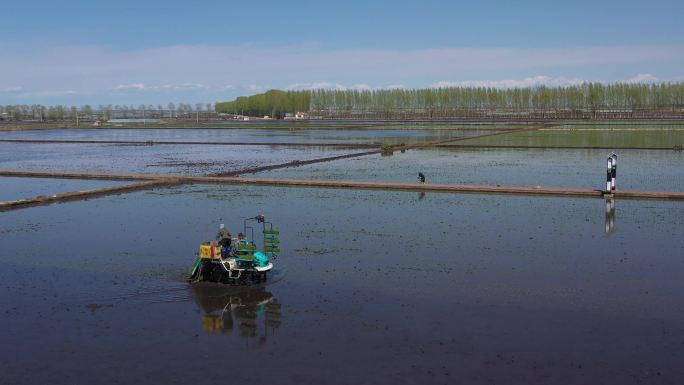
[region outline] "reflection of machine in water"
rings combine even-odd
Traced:
[[[208,332],[233,333],[236,329],[242,337],[257,338],[259,343],[265,343],[268,335],[276,328],[280,326],[281,310],[281,305],[265,287],[261,286],[243,287],[229,286],[211,283],[199,283],[190,286],[191,295],[203,312],[202,323],[204,330]]]

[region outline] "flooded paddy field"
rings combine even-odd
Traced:
[[[57,179],[14,177],[0,177],[0,201],[8,201],[34,197],[42,195],[51,195],[66,192],[92,189],[115,186],[127,183],[123,182],[95,180]]]
[[[579,120],[571,121],[561,121],[553,123],[552,126],[564,129],[636,129],[641,130],[648,129],[652,130],[675,129],[680,129],[684,128],[684,120],[680,119],[664,119],[660,120],[638,119],[614,120],[607,119],[609,120],[595,120],[583,121]]]
[[[350,153],[349,149],[317,147],[298,147],[276,148],[269,146],[166,145],[130,145],[98,144],[0,143],[0,168],[4,169],[115,172],[162,174],[178,174],[199,175],[211,173],[234,171],[250,167],[289,162],[295,160],[303,160]]]
[[[105,128],[75,129],[35,130],[0,132],[0,139],[79,140],[149,141],[204,141],[258,143],[268,144],[272,143],[341,144],[392,144],[436,141],[476,136],[514,127],[500,126],[414,126],[410,125],[364,128],[328,128],[318,129],[302,128],[298,126],[275,128],[243,128],[191,129],[187,128],[171,129],[140,128],[132,129],[109,129]]]
[[[684,205],[676,201],[616,200],[609,216],[605,200],[473,194],[453,194],[220,185],[183,185],[0,212],[0,384],[84,384],[103,380],[126,383],[259,383],[536,384],[678,384],[684,382],[684,306]],[[358,180],[415,183],[418,171],[426,173],[428,183],[440,183],[589,188],[604,188],[607,150],[464,148],[441,147],[394,152],[392,156],[373,155],[258,173],[249,176],[273,178]],[[0,143],[0,168],[199,175],[365,151],[322,146],[121,145],[115,144]],[[146,141],[222,141],[314,143],[416,143],[497,132],[494,126],[478,130],[427,129],[410,125],[394,129],[309,130],[305,133],[277,129],[53,130],[0,133],[2,138]],[[281,229],[282,251],[268,283],[250,286],[189,285],[184,275],[201,243],[213,238],[220,222],[235,234],[242,230],[243,219],[261,213]],[[677,151],[619,149],[618,189],[684,191],[683,152]],[[63,180],[1,177],[0,200],[108,186],[126,182]],[[662,140],[662,131],[654,131],[654,141]]]
[[[637,128],[631,129],[626,128],[606,129],[589,128],[568,130],[560,129],[542,129],[534,131],[517,132],[501,135],[458,141],[457,146],[487,146],[558,147],[580,147],[647,148],[665,148],[669,149],[676,148],[681,150],[684,145],[684,125],[676,129]]]
[[[606,150],[556,149],[480,149],[440,147],[436,148],[396,152],[391,156],[374,155],[300,167],[255,173],[253,177],[293,179],[352,180],[415,183],[418,172],[424,172],[428,183],[445,184],[461,184],[582,188],[592,188],[601,189],[605,184]],[[671,191],[684,191],[684,152],[645,150],[620,150],[618,165],[618,188],[626,190]]]
[[[582,199],[283,188],[192,185],[1,213],[0,218],[0,280],[4,295],[0,296],[1,384],[67,384],[99,381],[187,383],[201,378],[203,383],[243,382],[296,384],[303,383],[556,383],[675,384],[684,381],[684,309],[681,305],[684,291],[684,208],[680,203],[663,201],[616,201],[616,231],[609,236],[604,233],[604,201]],[[198,244],[212,237],[219,222],[235,232],[255,213],[263,213],[281,229],[282,249],[272,281],[259,287],[190,286],[183,281],[183,273],[194,257]]]

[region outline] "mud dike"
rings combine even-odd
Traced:
[[[228,146],[277,146],[300,147],[323,147],[352,149],[367,148],[380,148],[381,144],[370,144],[359,143],[355,144],[339,143],[313,143],[283,142],[233,142],[219,141],[215,142],[203,141],[129,141],[107,140],[80,140],[58,139],[0,139],[0,143],[21,143],[44,144],[105,144],[118,145],[141,146],[170,145],[205,145]]]
[[[472,185],[400,183],[324,180],[265,179],[257,178],[206,176],[177,176],[155,175],[52,172],[35,172],[16,170],[0,170],[0,176],[43,178],[85,179],[125,181],[136,180],[140,182],[127,185],[58,194],[4,202],[0,202],[0,207],[2,211],[75,200],[88,199],[108,195],[113,195],[155,188],[170,187],[185,184],[216,184],[278,186],[301,188],[320,188],[422,192],[457,193],[478,193],[512,195],[554,196],[559,197],[605,198],[605,191],[595,189],[579,189],[532,187]],[[621,190],[612,193],[612,198],[670,200],[684,201],[684,192],[625,191]]]
[[[202,176],[188,176],[159,174],[105,173],[52,171],[0,170],[0,176],[9,177],[127,181],[136,182],[126,185],[40,196],[31,198],[0,202],[0,211],[4,211],[54,203],[88,199],[109,195],[114,195],[143,190],[176,186],[184,184],[218,184],[280,186],[300,188],[319,188],[454,193],[475,193],[569,197],[604,198],[608,194],[602,190],[592,189],[472,185],[376,182],[327,180],[304,180],[247,178],[242,175],[284,168],[297,167],[306,165],[407,150],[440,146],[459,141],[524,131],[533,131],[540,127],[533,128],[504,130],[489,134],[472,137],[452,138],[444,140],[380,148],[379,145],[365,144],[258,143],[220,142],[136,141],[59,140],[29,140],[5,139],[0,142],[27,143],[73,143],[139,145],[160,145],[179,144],[289,146],[325,146],[343,148],[371,148],[367,151],[307,160],[297,160],[279,164],[260,166]],[[619,190],[610,192],[610,198],[672,200],[684,200],[684,192],[632,191]]]

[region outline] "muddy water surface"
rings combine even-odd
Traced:
[[[91,180],[60,179],[5,177],[0,177],[0,201],[5,201],[32,198],[41,195],[50,195],[74,191],[78,191],[115,186],[132,182],[101,181]]]
[[[226,146],[204,145],[123,145],[101,144],[61,144],[39,143],[0,143],[0,168],[4,169],[107,172],[164,174],[182,174],[201,175],[211,173],[235,171],[251,167],[338,155],[354,152],[354,150],[321,147],[311,148],[275,148],[271,146]]]
[[[293,168],[257,173],[255,177],[272,178],[358,180],[416,183],[418,172],[424,172],[429,183],[556,187],[601,189],[605,184],[606,157],[611,152],[604,150],[546,149],[462,149],[436,148],[438,149],[411,150],[404,153],[396,152],[391,156],[371,156],[341,160],[330,163],[316,164]],[[663,191],[684,191],[684,152],[647,150],[620,150],[618,164],[618,188],[628,190]]]
[[[227,383],[443,383],[676,384],[684,380],[681,362],[684,357],[684,280],[684,206],[675,202],[617,201],[615,233],[604,233],[604,204],[601,200],[477,195],[433,194],[197,185],[151,191],[2,213],[0,217],[0,325],[1,384],[84,384],[98,381],[134,383]],[[238,232],[243,218],[262,212],[282,229],[282,253],[273,279],[266,286],[253,287],[188,286],[181,278],[199,243],[212,237],[219,222]]]
[[[445,140],[453,138],[471,137],[494,132],[512,127],[495,127],[473,126],[464,127],[434,126],[417,126],[406,125],[395,127],[376,127],[364,129],[345,129],[344,127],[333,129],[279,128],[275,129],[265,128],[247,128],[193,129],[189,128],[175,129],[66,129],[0,132],[0,139],[45,139],[78,140],[155,141],[213,141],[263,143],[360,143],[364,144],[405,143]]]
[[[618,129],[593,129],[589,128],[572,130],[563,130],[559,129],[519,132],[463,141],[458,143],[463,145],[516,146],[565,147],[606,147],[629,148],[676,148],[681,149],[684,145],[684,126],[679,126],[675,129],[662,128],[658,129],[645,127],[623,128],[618,126]]]

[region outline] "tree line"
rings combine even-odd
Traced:
[[[275,118],[283,118],[286,113],[308,112],[310,108],[312,93],[309,91],[283,91],[274,89],[261,94],[239,97],[235,101],[216,103],[215,108],[217,112],[240,115],[257,116],[269,116]]]
[[[116,104],[99,105],[95,107],[90,105],[74,106],[59,105],[47,106],[38,104],[26,105],[0,105],[0,119],[21,121],[28,120],[55,121],[83,119],[88,120],[108,120],[112,118],[144,117],[153,118],[174,118],[188,116],[199,112],[208,113],[214,112],[214,106],[209,103],[196,103],[195,105],[183,103],[169,103],[165,106],[148,104],[141,104],[136,107],[134,105]]]
[[[234,101],[216,104],[216,112],[221,112],[257,116],[266,115],[281,117],[288,112],[308,112],[312,118],[417,118],[468,117],[506,117],[527,116],[551,118],[632,117],[684,116],[684,83],[641,84],[623,83],[606,84],[602,83],[585,83],[580,85],[563,87],[536,87],[504,89],[485,87],[460,87],[409,89],[347,90],[280,91],[272,90],[262,94],[238,98]]]
[[[219,102],[214,105],[200,103],[194,104],[142,105],[114,105],[84,106],[0,105],[0,119],[19,120],[107,120],[113,118],[182,118],[202,112],[206,115],[217,113],[282,118],[288,113],[307,112],[311,118],[411,119],[470,118],[615,118],[684,117],[684,83],[639,84],[623,83],[606,84],[602,83],[585,83],[580,85],[563,87],[536,87],[504,89],[484,87],[458,87],[411,89],[347,90],[331,90],[293,91],[271,90],[261,94],[239,97],[231,102]]]
[[[613,84],[593,83],[585,83],[577,86],[559,87],[536,87],[504,89],[481,87],[467,87],[377,90],[314,90],[311,94],[311,113],[315,115],[328,116],[350,116],[372,113],[380,115],[403,114],[421,114],[429,117],[470,116],[501,114],[510,115],[522,113],[552,116],[561,115],[568,117],[585,117],[593,115],[610,116],[629,116],[646,112],[660,114],[671,113],[681,115],[684,104],[684,83],[642,84],[617,83]]]

